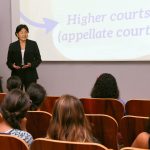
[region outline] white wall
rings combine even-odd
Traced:
[[[38,68],[39,76],[40,78],[38,82],[43,85],[46,89],[49,95],[59,95],[63,94],[68,93],[75,95],[79,97],[85,97],[89,96],[92,87],[96,79],[101,73],[106,72],[112,73],[116,77],[120,91],[121,97],[127,100],[133,98],[150,98],[150,91],[149,87],[150,83],[150,62],[43,62]],[[5,85],[6,81],[10,74],[10,70],[6,67],[6,61],[8,46],[11,41],[11,23],[10,0],[6,0],[4,1],[0,1],[0,39],[0,49],[1,53],[0,60],[0,75],[3,76],[3,87],[6,92]]]
[[[3,85],[4,87],[4,83],[6,79],[9,75],[10,74],[7,68],[6,64],[6,60],[8,48],[8,44],[10,43],[11,39],[11,27],[10,10],[11,6],[10,5],[10,0],[6,0],[4,1],[0,1],[0,76],[3,76],[3,81],[2,79]]]
[[[136,98],[150,98],[149,86],[150,82],[150,78],[149,62],[77,62],[69,62],[71,63],[65,62],[49,63],[51,62],[47,63],[43,63],[39,68],[39,74],[40,78],[39,82],[43,84],[47,89],[49,94],[54,95],[62,94],[67,92],[76,95],[80,97],[84,97],[89,96],[92,87],[94,83],[96,78],[98,77],[100,73],[107,72],[109,72],[113,74],[116,78],[117,79],[120,90],[121,97],[125,99]]]

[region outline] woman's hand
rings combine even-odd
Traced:
[[[31,67],[31,63],[27,63],[27,65],[25,65],[22,67],[23,69]]]
[[[15,65],[15,62],[13,65],[13,68],[17,70],[21,68],[20,66]]]

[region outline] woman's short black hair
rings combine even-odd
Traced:
[[[17,33],[18,33],[24,28],[28,33],[29,31],[29,30],[27,26],[28,25],[22,24],[18,25],[16,28],[15,34],[17,37]]]

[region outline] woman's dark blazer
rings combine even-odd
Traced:
[[[38,76],[36,68],[41,62],[41,57],[37,43],[35,41],[29,40],[27,39],[25,48],[24,59],[24,64],[31,63],[31,67],[25,69],[21,69],[17,70],[13,68],[13,66],[14,62],[17,66],[21,66],[22,64],[22,60],[21,49],[19,40],[10,44],[9,47],[7,58],[7,66],[12,70],[11,75],[16,75],[22,78],[23,77],[24,77],[29,81],[33,81],[39,78],[38,77]]]

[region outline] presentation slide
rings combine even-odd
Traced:
[[[12,36],[16,27],[15,28],[14,24],[26,24],[29,28],[29,39],[34,40],[38,43],[42,58],[43,61],[150,61],[150,1],[146,0],[123,0],[125,1],[117,0],[18,0],[14,0],[10,3],[12,3]],[[14,35],[12,39],[14,42]]]

